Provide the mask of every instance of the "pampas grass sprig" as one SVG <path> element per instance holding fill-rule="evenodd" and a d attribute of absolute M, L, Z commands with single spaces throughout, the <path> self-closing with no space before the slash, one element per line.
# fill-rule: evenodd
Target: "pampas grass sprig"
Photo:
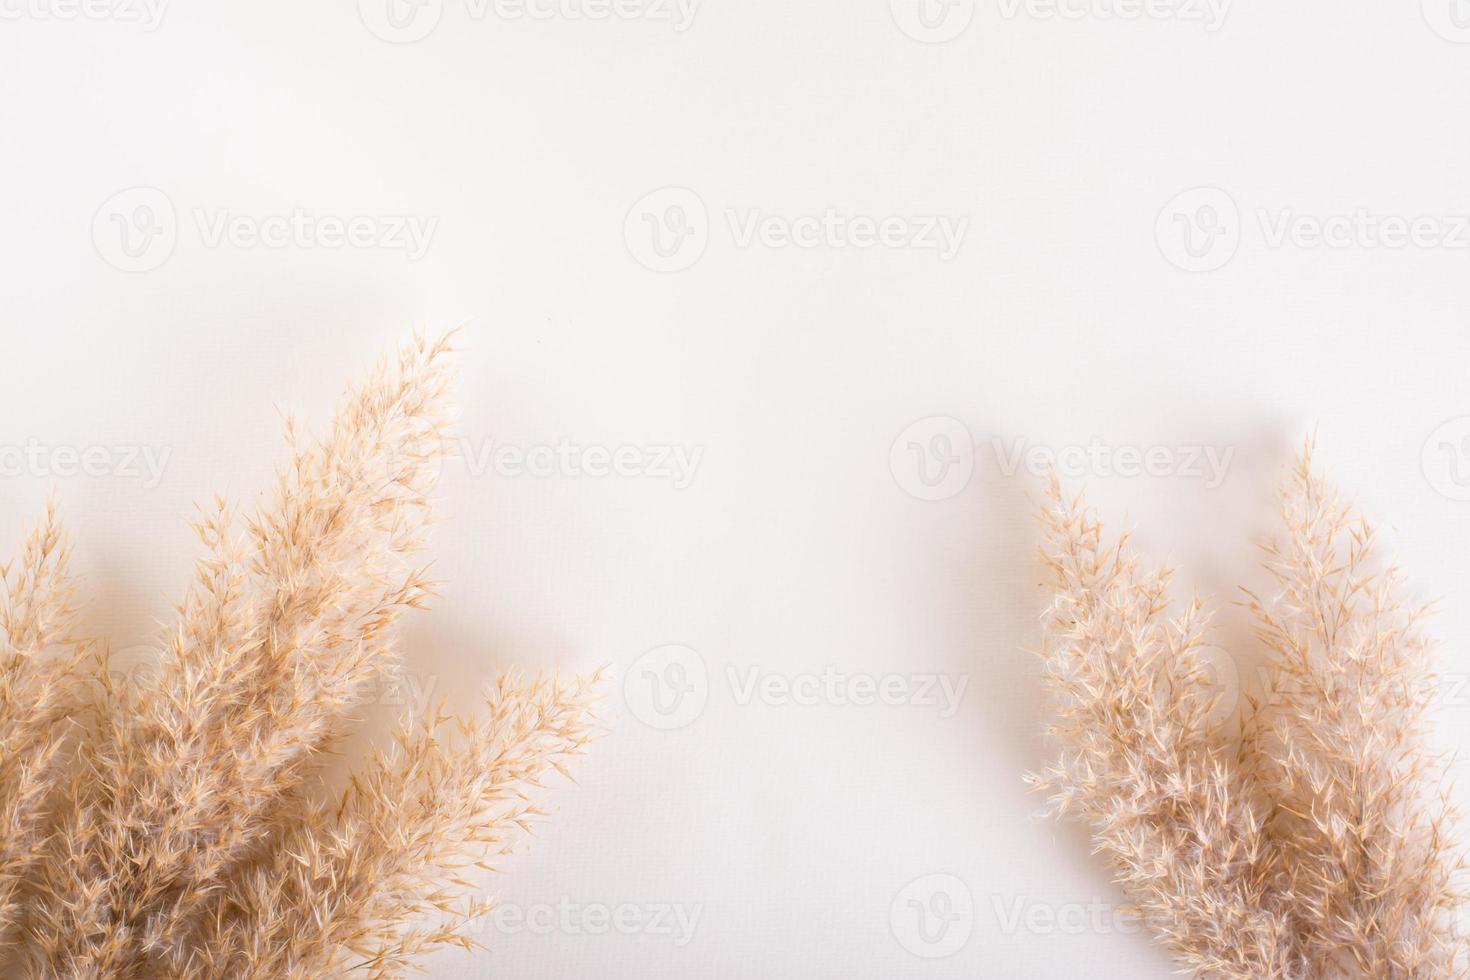
<path fill-rule="evenodd" d="M 0 618 L 0 927 L 14 973 L 27 978 L 318 978 L 328 976 L 398 977 L 418 956 L 442 946 L 471 944 L 466 926 L 490 905 L 474 898 L 467 868 L 502 853 L 541 811 L 529 799 L 545 774 L 564 769 L 592 737 L 596 676 L 569 682 L 505 674 L 487 695 L 483 717 L 457 720 L 440 710 L 403 720 L 392 747 L 375 753 L 339 795 L 324 791 L 323 760 L 356 722 L 358 707 L 399 669 L 393 629 L 407 610 L 423 607 L 432 587 L 418 561 L 430 519 L 432 486 L 446 442 L 450 341 L 417 338 L 346 396 L 324 438 L 304 440 L 287 420 L 292 457 L 260 511 L 242 521 L 220 500 L 195 525 L 205 552 L 165 639 L 161 661 L 145 677 L 121 678 L 111 673 L 104 648 L 75 637 L 74 584 L 67 572 L 67 547 L 53 507 L 5 572 Z"/>
<path fill-rule="evenodd" d="M 1055 703 L 1056 762 L 1028 778 L 1059 811 L 1082 819 L 1151 933 L 1194 975 L 1245 980 L 1264 978 L 1436 978 L 1466 975 L 1466 941 L 1454 926 L 1462 862 L 1454 831 L 1454 811 L 1440 787 L 1441 765 L 1429 749 L 1424 724 L 1434 689 L 1423 609 L 1402 599 L 1398 571 L 1375 560 L 1373 530 L 1316 475 L 1308 443 L 1281 493 L 1284 537 L 1265 548 L 1265 564 L 1275 585 L 1271 596 L 1245 595 L 1269 660 L 1267 693 L 1244 704 L 1240 737 L 1209 723 L 1213 706 L 1203 651 L 1207 621 L 1197 600 L 1170 617 L 1169 571 L 1143 571 L 1124 539 L 1108 545 L 1098 522 L 1052 478 L 1040 517 L 1052 593 L 1044 620 L 1043 673 Z"/>

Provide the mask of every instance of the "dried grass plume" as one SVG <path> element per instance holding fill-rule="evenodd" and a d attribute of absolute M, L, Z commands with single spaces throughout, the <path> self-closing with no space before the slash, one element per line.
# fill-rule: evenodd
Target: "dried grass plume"
<path fill-rule="evenodd" d="M 446 446 L 449 338 L 431 342 L 419 337 L 383 362 L 366 382 L 346 394 L 326 435 L 306 440 L 287 422 L 292 457 L 258 511 L 242 520 L 220 499 L 195 524 L 204 552 L 163 644 L 162 660 L 144 676 L 116 677 L 103 648 L 76 637 L 65 539 L 53 508 L 3 573 L 0 614 L 0 940 L 10 960 L 3 975 L 30 978 L 252 978 L 395 977 L 435 947 L 472 944 L 467 925 L 489 908 L 474 895 L 467 870 L 502 853 L 539 813 L 530 791 L 581 752 L 592 734 L 596 676 L 566 682 L 506 674 L 490 689 L 479 717 L 405 716 L 393 744 L 375 753 L 341 793 L 327 793 L 321 776 L 332 747 L 355 726 L 357 709 L 399 669 L 393 629 L 406 610 L 422 607 L 432 587 L 419 563 L 431 511 L 430 491 Z"/>
<path fill-rule="evenodd" d="M 1313 472 L 1311 445 L 1305 446 L 1281 494 L 1284 534 L 1264 550 L 1272 594 L 1245 596 L 1268 660 L 1266 694 L 1245 702 L 1239 736 L 1211 722 L 1214 705 L 1203 648 L 1208 624 L 1200 601 L 1171 607 L 1168 570 L 1143 570 L 1123 539 L 1109 544 L 1097 520 L 1053 478 L 1040 517 L 1044 540 L 1042 556 L 1054 597 L 1044 616 L 1043 671 L 1055 705 L 1050 732 L 1057 761 L 1027 778 L 1062 812 L 1083 820 L 1144 924 L 1189 974 L 1223 978 L 1437 978 L 1466 975 L 1466 939 L 1455 927 L 1462 862 L 1438 759 L 1426 748 L 1425 715 L 1434 693 L 1429 643 L 1421 629 L 1425 610 L 1402 599 L 1398 572 L 1375 559 L 1373 530 Z"/>

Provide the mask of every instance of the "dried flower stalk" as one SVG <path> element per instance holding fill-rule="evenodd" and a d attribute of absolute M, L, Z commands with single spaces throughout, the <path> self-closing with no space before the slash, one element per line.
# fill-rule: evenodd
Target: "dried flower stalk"
<path fill-rule="evenodd" d="M 1082 818 L 1152 934 L 1192 975 L 1227 978 L 1435 978 L 1465 975 L 1466 943 L 1453 927 L 1462 863 L 1449 804 L 1422 724 L 1434 690 L 1422 608 L 1405 605 L 1397 571 L 1374 564 L 1372 529 L 1334 496 L 1314 470 L 1307 443 L 1281 495 L 1286 537 L 1265 548 L 1265 564 L 1277 587 L 1269 599 L 1245 593 L 1269 658 L 1267 695 L 1245 701 L 1238 740 L 1209 723 L 1214 706 L 1201 647 L 1208 626 L 1197 599 L 1170 619 L 1167 571 L 1141 572 L 1124 539 L 1109 547 L 1096 520 L 1052 478 L 1041 516 L 1044 561 L 1055 596 L 1044 617 L 1044 675 L 1057 707 L 1049 732 L 1058 749 L 1058 761 L 1027 779 L 1047 795 L 1055 810 Z"/>
<path fill-rule="evenodd" d="M 29 535 L 16 563 L 0 566 L 0 829 L 0 942 L 9 942 L 23 907 L 20 895 L 27 876 L 35 870 L 46 832 L 47 802 L 62 780 L 68 720 L 80 707 L 74 677 L 90 646 L 73 637 L 75 585 L 67 573 L 68 548 L 53 504 L 48 506 L 44 523 Z"/>
<path fill-rule="evenodd" d="M 54 511 L 27 543 L 13 575 L 7 571 L 0 669 L 0 818 L 0 926 L 13 925 L 15 969 L 23 976 L 83 978 L 399 976 L 422 951 L 465 939 L 468 921 L 489 907 L 474 901 L 447 920 L 425 928 L 423 917 L 471 888 L 463 864 L 502 850 L 536 812 L 524 797 L 548 769 L 560 769 L 591 737 L 594 677 L 567 685 L 506 674 L 489 697 L 487 721 L 455 722 L 441 711 L 404 721 L 395 752 L 376 754 L 335 803 L 322 799 L 319 778 L 327 751 L 352 726 L 355 709 L 399 668 L 392 629 L 406 610 L 422 607 L 432 585 L 415 562 L 425 543 L 435 471 L 446 447 L 449 341 L 417 338 L 344 398 L 327 436 L 304 445 L 286 420 L 293 456 L 265 505 L 241 527 L 221 500 L 195 526 L 205 550 L 155 671 L 141 679 L 113 677 L 105 658 L 71 637 L 70 585 Z"/>

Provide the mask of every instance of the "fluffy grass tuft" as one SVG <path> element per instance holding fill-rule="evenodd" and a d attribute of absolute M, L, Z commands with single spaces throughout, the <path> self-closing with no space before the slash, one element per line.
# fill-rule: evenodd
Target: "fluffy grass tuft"
<path fill-rule="evenodd" d="M 1284 534 L 1263 552 L 1275 588 L 1270 596 L 1245 595 L 1269 660 L 1267 693 L 1246 701 L 1238 739 L 1210 724 L 1213 704 L 1201 650 L 1207 624 L 1197 599 L 1171 618 L 1167 571 L 1142 571 L 1124 539 L 1108 545 L 1098 522 L 1052 478 L 1040 519 L 1044 540 L 1042 555 L 1054 596 L 1044 617 L 1044 674 L 1054 699 L 1056 762 L 1028 778 L 1059 811 L 1082 819 L 1151 933 L 1194 975 L 1225 978 L 1436 978 L 1466 975 L 1466 942 L 1454 927 L 1463 865 L 1439 762 L 1429 750 L 1423 723 L 1434 692 L 1429 642 L 1420 628 L 1426 611 L 1403 600 L 1398 572 L 1374 559 L 1372 529 L 1314 473 L 1309 443 L 1289 475 L 1281 497 Z"/>
<path fill-rule="evenodd" d="M 399 669 L 393 629 L 406 611 L 423 607 L 432 586 L 419 562 L 431 513 L 430 492 L 447 443 L 450 340 L 418 337 L 343 398 L 331 428 L 318 440 L 303 440 L 287 419 L 291 457 L 259 511 L 242 521 L 219 499 L 195 526 L 204 550 L 154 669 L 128 678 L 113 672 L 103 649 L 75 637 L 66 544 L 53 508 L 4 573 L 0 631 L 0 923 L 13 974 L 28 978 L 302 978 L 401 975 L 420 955 L 447 944 L 470 945 L 468 925 L 490 905 L 476 899 L 466 869 L 500 853 L 540 814 L 530 797 L 545 775 L 564 769 L 593 736 L 596 676 L 570 682 L 505 674 L 487 695 L 483 717 L 456 720 L 441 709 L 403 719 L 392 747 L 375 753 L 337 797 L 324 791 L 323 767 L 369 697 Z"/>

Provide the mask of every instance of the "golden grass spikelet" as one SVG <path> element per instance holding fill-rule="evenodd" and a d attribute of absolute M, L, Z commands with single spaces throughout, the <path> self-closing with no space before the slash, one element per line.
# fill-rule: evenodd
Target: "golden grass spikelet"
<path fill-rule="evenodd" d="M 329 748 L 352 728 L 356 710 L 398 667 L 393 628 L 406 610 L 421 607 L 432 586 L 417 563 L 430 519 L 432 486 L 447 445 L 450 339 L 416 338 L 344 397 L 328 432 L 317 441 L 304 440 L 285 422 L 293 456 L 258 512 L 243 521 L 220 499 L 194 525 L 204 549 L 154 671 L 119 678 L 96 648 L 72 637 L 72 587 L 54 507 L 3 575 L 0 632 L 0 924 L 10 945 L 8 976 L 81 978 L 398 976 L 424 951 L 467 942 L 465 926 L 489 904 L 472 898 L 463 870 L 499 852 L 536 812 L 526 793 L 581 750 L 592 735 L 595 676 L 570 683 L 505 674 L 487 698 L 485 719 L 460 721 L 443 712 L 403 720 L 393 751 L 374 755 L 339 800 L 323 799 L 320 779 Z"/>
<path fill-rule="evenodd" d="M 1426 609 L 1404 604 L 1397 571 L 1374 563 L 1372 529 L 1337 498 L 1313 469 L 1309 441 L 1281 492 L 1284 537 L 1263 550 L 1274 594 L 1245 596 L 1268 658 L 1266 695 L 1245 700 L 1238 739 L 1212 724 L 1201 646 L 1208 626 L 1197 599 L 1171 620 L 1167 571 L 1141 572 L 1124 539 L 1109 547 L 1096 520 L 1052 478 L 1041 514 L 1042 558 L 1054 597 L 1044 616 L 1043 673 L 1056 708 L 1049 733 L 1059 753 L 1056 763 L 1028 778 L 1059 811 L 1082 818 L 1152 934 L 1195 976 L 1228 978 L 1436 978 L 1466 976 L 1466 941 L 1454 928 L 1463 864 L 1439 764 L 1426 748 L 1425 715 L 1434 693 L 1429 642 L 1420 629 Z"/>
<path fill-rule="evenodd" d="M 0 566 L 0 827 L 6 828 L 0 842 L 0 943 L 10 942 L 21 908 L 20 892 L 27 875 L 35 868 L 46 830 L 47 802 L 61 781 L 69 720 L 82 703 L 74 678 L 91 645 L 74 638 L 74 585 L 67 572 L 68 548 L 52 502 L 41 525 L 29 535 L 16 562 Z"/>

